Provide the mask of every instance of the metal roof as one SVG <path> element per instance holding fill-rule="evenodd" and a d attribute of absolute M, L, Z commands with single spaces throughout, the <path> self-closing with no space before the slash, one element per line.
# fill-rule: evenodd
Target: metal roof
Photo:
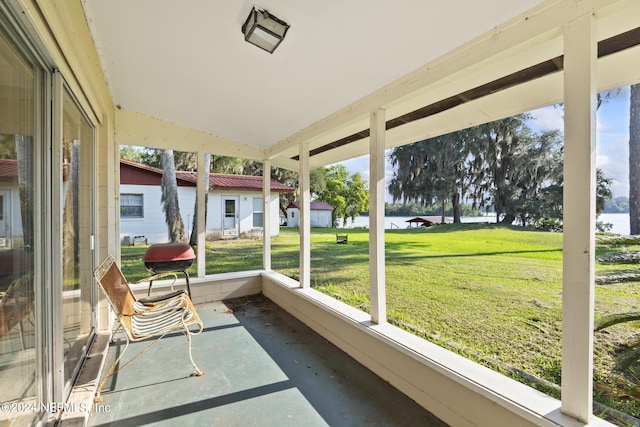
<path fill-rule="evenodd" d="M 209 190 L 230 190 L 253 191 L 262 191 L 263 178 L 260 176 L 236 175 L 213 173 L 209 173 Z M 121 164 L 159 175 L 163 175 L 162 169 L 125 159 L 121 159 Z M 194 187 L 197 183 L 197 172 L 181 171 L 176 171 L 176 178 L 181 181 L 191 183 Z M 293 192 L 294 189 L 284 184 L 271 180 L 271 191 L 278 192 Z"/>

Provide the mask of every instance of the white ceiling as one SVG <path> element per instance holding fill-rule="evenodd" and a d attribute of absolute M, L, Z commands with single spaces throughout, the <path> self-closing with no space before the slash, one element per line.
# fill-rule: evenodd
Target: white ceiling
<path fill-rule="evenodd" d="M 125 109 L 159 118 L 255 147 L 266 148 L 357 100 L 536 5 L 541 0 L 460 0 L 452 1 L 430 0 L 264 0 L 258 3 L 236 0 L 83 0 L 85 12 L 115 103 Z M 259 9 L 266 9 L 291 26 L 285 40 L 272 55 L 245 42 L 240 28 L 254 4 Z"/>
<path fill-rule="evenodd" d="M 124 111 L 140 113 L 272 153 L 277 151 L 287 160 L 298 153 L 292 137 L 327 118 L 410 73 L 486 33 L 498 38 L 504 29 L 497 27 L 534 9 L 541 10 L 559 0 L 449 0 L 260 0 L 254 3 L 243 0 L 82 0 L 88 22 L 115 104 Z M 272 55 L 244 41 L 241 27 L 252 7 L 267 10 L 291 26 L 284 41 Z M 521 50 L 490 59 L 492 63 L 511 73 L 538 62 L 534 52 Z M 445 98 L 434 98 L 440 89 L 444 97 L 451 96 L 444 82 L 402 105 L 389 105 L 391 113 L 400 114 Z M 539 60 L 546 60 L 563 52 L 558 30 L 551 34 L 540 32 L 538 41 L 523 40 L 520 44 L 533 43 L 545 49 Z M 342 130 L 329 132 L 316 146 L 367 128 L 360 117 L 351 123 L 343 123 Z M 316 161 L 325 164 L 366 152 L 366 146 L 355 144 L 347 151 L 318 155 Z M 494 79 L 496 74 L 484 73 L 480 58 L 476 68 L 465 70 L 470 87 Z M 397 138 L 397 144 L 408 142 L 417 135 L 404 128 Z M 477 115 L 488 117 L 488 110 L 475 107 Z M 504 107 L 504 114 L 514 111 Z M 539 86 L 530 93 L 541 92 Z M 635 5 L 634 0 L 622 2 Z"/>

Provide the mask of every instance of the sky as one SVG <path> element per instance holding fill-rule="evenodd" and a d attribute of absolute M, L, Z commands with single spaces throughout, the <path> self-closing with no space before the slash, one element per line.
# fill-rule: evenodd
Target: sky
<path fill-rule="evenodd" d="M 597 115 L 596 166 L 602 169 L 606 178 L 612 179 L 611 187 L 614 197 L 628 196 L 628 151 L 629 129 L 629 87 L 627 86 L 610 98 L 600 106 Z M 529 124 L 533 130 L 539 132 L 556 129 L 562 132 L 564 128 L 563 117 L 563 109 L 559 107 L 549 106 L 530 112 L 534 119 Z M 364 180 L 369 181 L 369 155 L 338 163 L 345 166 L 350 173 L 360 172 Z M 393 169 L 387 157 L 385 169 L 386 181 L 387 186 L 393 176 Z M 392 197 L 387 193 L 385 202 L 392 203 Z"/>

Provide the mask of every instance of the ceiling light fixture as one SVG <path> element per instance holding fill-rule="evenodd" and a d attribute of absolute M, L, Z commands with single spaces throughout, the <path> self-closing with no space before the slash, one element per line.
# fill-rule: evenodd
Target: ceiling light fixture
<path fill-rule="evenodd" d="M 285 22 L 274 16 L 265 10 L 257 10 L 254 6 L 242 27 L 242 31 L 246 41 L 270 53 L 272 53 L 277 48 L 284 38 L 285 35 L 290 26 Z"/>

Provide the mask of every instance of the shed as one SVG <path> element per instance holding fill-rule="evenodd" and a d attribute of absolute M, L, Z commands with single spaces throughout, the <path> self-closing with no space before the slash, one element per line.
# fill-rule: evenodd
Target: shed
<path fill-rule="evenodd" d="M 310 203 L 310 226 L 313 227 L 330 228 L 333 226 L 332 219 L 332 215 L 333 207 L 326 202 L 322 201 Z M 287 226 L 293 228 L 298 228 L 300 223 L 300 215 L 299 202 L 291 202 L 287 207 Z"/>

